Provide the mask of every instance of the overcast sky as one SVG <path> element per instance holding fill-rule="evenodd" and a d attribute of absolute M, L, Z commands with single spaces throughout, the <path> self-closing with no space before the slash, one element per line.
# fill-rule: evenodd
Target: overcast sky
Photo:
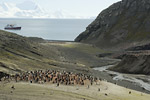
<path fill-rule="evenodd" d="M 106 8 L 112 4 L 116 2 L 120 1 L 122 0 L 31 0 L 29 1 L 33 1 L 35 2 L 45 9 L 48 10 L 54 11 L 59 10 L 63 10 L 68 12 L 74 15 L 81 16 L 85 16 L 85 17 L 89 16 L 93 17 L 91 16 L 97 16 L 102 10 Z M 0 0 L 0 3 L 6 2 L 13 3 L 18 4 L 16 3 L 21 3 L 27 0 Z"/>

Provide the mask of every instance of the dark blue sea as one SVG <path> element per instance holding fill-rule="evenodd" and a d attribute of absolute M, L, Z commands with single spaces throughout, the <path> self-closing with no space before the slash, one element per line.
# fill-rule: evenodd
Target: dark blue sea
<path fill-rule="evenodd" d="M 4 27 L 8 24 L 15 24 L 22 27 L 22 29 L 20 30 L 12 31 L 8 30 L 11 32 L 17 33 L 17 34 L 29 37 L 39 37 L 50 40 L 65 40 L 72 41 L 82 32 L 86 29 L 86 27 L 95 19 L 0 19 L 0 29 L 3 30 L 4 30 Z"/>

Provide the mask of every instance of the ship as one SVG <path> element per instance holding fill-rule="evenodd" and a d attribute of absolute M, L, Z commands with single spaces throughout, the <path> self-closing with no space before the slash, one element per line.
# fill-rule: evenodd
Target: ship
<path fill-rule="evenodd" d="M 13 24 L 7 24 L 4 29 L 7 30 L 21 30 L 21 27 L 19 26 L 17 26 Z"/>

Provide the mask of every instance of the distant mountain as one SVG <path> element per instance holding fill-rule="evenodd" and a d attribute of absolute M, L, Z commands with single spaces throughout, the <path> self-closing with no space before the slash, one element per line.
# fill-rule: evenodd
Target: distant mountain
<path fill-rule="evenodd" d="M 34 17 L 38 18 L 49 17 L 49 14 L 45 11 L 38 5 L 30 1 L 31 2 L 27 2 L 26 0 L 26 2 L 19 4 L 15 5 L 15 4 L 8 3 L 4 3 L 0 4 L 0 12 L 1 10 L 0 15 L 0 17 L 7 18 L 15 18 L 19 17 L 24 18 L 30 18 L 28 17 L 32 18 L 36 18 Z M 28 5 L 30 6 L 27 6 Z"/>
<path fill-rule="evenodd" d="M 50 11 L 50 10 L 48 11 L 44 9 L 38 4 L 36 4 L 36 3 L 29 0 L 25 1 L 24 2 L 19 4 L 5 3 L 5 2 L 1 4 L 0 5 L 0 18 L 83 18 L 79 16 L 74 16 L 67 12 L 63 10 L 55 11 Z"/>
<path fill-rule="evenodd" d="M 25 1 L 19 4 L 15 4 L 17 5 L 15 6 L 22 10 L 34 10 L 38 8 L 39 8 L 41 7 L 37 4 L 29 0 L 28 0 L 26 1 Z"/>
<path fill-rule="evenodd" d="M 80 42 L 93 44 L 102 48 L 116 48 L 114 49 L 122 48 L 126 48 L 150 42 L 150 27 L 149 29 L 150 23 L 150 0 L 123 0 L 121 1 L 116 3 L 112 5 L 108 8 L 102 11 L 98 16 L 95 21 L 92 22 L 83 33 L 80 34 L 75 40 L 75 41 Z"/>

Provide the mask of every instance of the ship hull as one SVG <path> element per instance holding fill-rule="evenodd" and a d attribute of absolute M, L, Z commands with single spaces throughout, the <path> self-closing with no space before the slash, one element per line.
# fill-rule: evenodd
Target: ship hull
<path fill-rule="evenodd" d="M 6 27 L 3 29 L 8 30 L 21 30 L 21 27 L 16 27 L 8 28 Z"/>

